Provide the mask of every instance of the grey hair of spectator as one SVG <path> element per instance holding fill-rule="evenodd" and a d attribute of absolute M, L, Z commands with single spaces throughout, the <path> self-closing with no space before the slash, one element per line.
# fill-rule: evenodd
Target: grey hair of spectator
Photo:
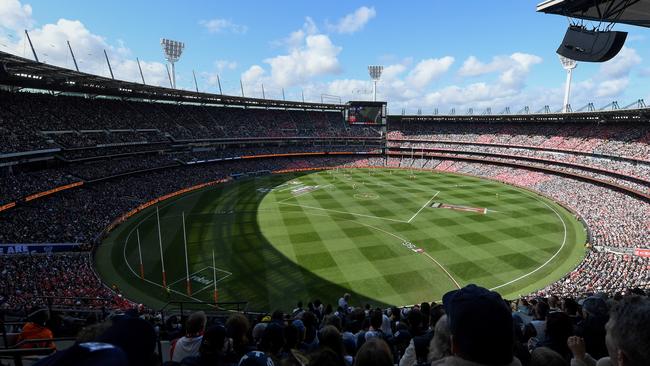
<path fill-rule="evenodd" d="M 611 361 L 613 365 L 639 366 L 645 366 L 650 365 L 650 298 L 646 297 L 631 296 L 614 305 L 610 315 L 610 319 L 606 326 L 607 331 L 606 342 Z"/>
<path fill-rule="evenodd" d="M 449 329 L 447 315 L 443 315 L 438 321 L 435 326 L 434 332 L 434 336 L 431 341 L 429 347 L 429 353 L 427 357 L 427 362 L 432 362 L 443 358 L 447 356 L 451 355 L 451 334 Z"/>
<path fill-rule="evenodd" d="M 537 347 L 531 354 L 530 366 L 566 366 L 566 360 L 558 353 L 549 348 L 545 347 Z"/>

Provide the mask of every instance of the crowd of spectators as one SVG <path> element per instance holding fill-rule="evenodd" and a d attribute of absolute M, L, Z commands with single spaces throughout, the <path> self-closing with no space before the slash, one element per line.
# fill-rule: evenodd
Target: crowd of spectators
<path fill-rule="evenodd" d="M 497 293 L 475 285 L 469 285 L 444 294 L 441 302 L 426 302 L 406 308 L 374 308 L 369 305 L 355 304 L 355 299 L 348 294 L 326 304 L 314 299 L 304 306 L 301 300 L 292 311 L 276 310 L 270 313 L 256 315 L 234 312 L 225 317 L 199 311 L 184 317 L 171 316 L 164 322 L 160 314 L 140 308 L 113 315 L 104 322 L 87 326 L 78 333 L 75 344 L 39 361 L 37 365 L 95 364 L 110 365 L 160 365 L 162 361 L 167 366 L 214 365 L 248 365 L 407 366 L 425 365 L 492 366 L 583 366 L 646 365 L 650 362 L 650 299 L 643 290 L 633 289 L 626 293 L 612 296 L 591 292 L 578 297 L 550 295 L 525 297 L 510 301 L 504 299 Z M 36 327 L 39 334 L 55 336 L 47 327 L 47 319 L 36 310 L 22 329 L 20 339 L 29 339 L 29 333 Z M 170 342 L 170 349 L 159 355 L 156 346 L 157 341 Z"/>
<path fill-rule="evenodd" d="M 618 174 L 618 172 L 601 170 L 595 170 L 587 168 L 579 164 L 569 164 L 568 166 L 566 161 L 551 160 L 524 160 L 520 157 L 512 154 L 489 156 L 484 156 L 476 155 L 475 152 L 468 153 L 461 151 L 447 152 L 435 151 L 430 153 L 437 157 L 442 154 L 451 157 L 465 157 L 487 161 L 494 161 L 512 164 L 525 165 L 533 168 L 538 167 L 544 169 L 550 169 L 577 175 L 584 176 L 627 188 L 646 194 L 650 194 L 650 181 L 645 180 L 649 178 L 631 178 L 627 176 Z M 410 156 L 417 157 L 423 156 L 421 152 L 411 154 L 410 150 L 390 150 L 391 153 L 401 154 L 406 161 L 412 161 Z M 426 157 L 427 153 L 425 150 L 424 154 Z"/>
<path fill-rule="evenodd" d="M 88 253 L 67 253 L 57 254 L 0 255 L 0 311 L 13 310 L 27 310 L 48 305 L 50 298 L 55 298 L 56 305 L 66 308 L 82 307 L 87 308 L 129 308 L 133 305 L 111 289 L 107 288 L 95 274 Z"/>
<path fill-rule="evenodd" d="M 264 108 L 238 108 L 144 102 L 104 98 L 93 99 L 70 96 L 54 96 L 49 94 L 21 92 L 16 93 L 2 92 L 0 96 L 7 107 L 0 110 L 0 135 L 2 139 L 0 154 L 14 153 L 53 148 L 63 149 L 121 144 L 152 143 L 192 140 L 289 137 L 380 137 L 380 131 L 367 126 L 351 125 L 344 122 L 341 110 L 326 112 L 270 109 Z"/>
<path fill-rule="evenodd" d="M 464 142 L 488 144 L 500 144 L 512 146 L 529 146 L 542 148 L 584 152 L 589 153 L 610 155 L 648 161 L 650 154 L 650 126 L 646 123 L 629 123 L 612 124 L 578 123 L 565 124 L 537 122 L 533 123 L 475 123 L 471 122 L 461 123 L 397 122 L 390 123 L 390 130 L 387 135 L 389 140 L 416 140 L 442 142 Z"/>
<path fill-rule="evenodd" d="M 630 160 L 623 160 L 615 157 L 596 155 L 584 155 L 571 152 L 549 151 L 526 148 L 519 148 L 503 146 L 474 145 L 434 142 L 398 142 L 394 141 L 389 143 L 389 147 L 400 147 L 404 151 L 408 152 L 412 149 L 415 155 L 421 154 L 423 149 L 441 150 L 452 151 L 459 151 L 473 153 L 481 153 L 522 157 L 527 157 L 577 165 L 616 173 L 625 175 L 650 182 L 650 162 Z"/>

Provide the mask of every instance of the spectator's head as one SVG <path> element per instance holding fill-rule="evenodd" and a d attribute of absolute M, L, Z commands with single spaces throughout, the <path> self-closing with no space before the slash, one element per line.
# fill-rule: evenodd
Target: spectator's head
<path fill-rule="evenodd" d="M 324 317 L 323 322 L 324 325 L 331 325 L 335 327 L 340 330 L 342 329 L 342 321 L 340 317 L 334 314 L 331 314 Z"/>
<path fill-rule="evenodd" d="M 206 324 L 207 320 L 206 315 L 203 311 L 198 311 L 191 314 L 186 322 L 186 334 L 189 336 L 196 336 L 202 333 L 205 329 Z"/>
<path fill-rule="evenodd" d="M 573 316 L 577 315 L 578 311 L 578 303 L 572 298 L 565 298 L 563 302 L 563 309 L 568 315 Z"/>
<path fill-rule="evenodd" d="M 481 287 L 471 284 L 461 289 L 452 291 L 444 295 L 443 302 L 448 319 L 451 335 L 452 353 L 466 360 L 487 365 L 504 365 L 512 363 L 514 339 L 513 322 L 510 311 L 499 294 Z"/>
<path fill-rule="evenodd" d="M 284 334 L 283 327 L 275 322 L 269 323 L 264 331 L 260 345 L 260 349 L 272 355 L 277 355 L 280 351 L 284 345 Z"/>
<path fill-rule="evenodd" d="M 608 311 L 608 307 L 606 301 L 602 297 L 596 296 L 590 296 L 583 301 L 582 306 L 583 314 L 585 318 L 590 317 L 595 317 L 599 318 L 607 316 Z"/>
<path fill-rule="evenodd" d="M 567 362 L 560 354 L 547 347 L 537 347 L 531 354 L 530 366 L 566 366 Z"/>
<path fill-rule="evenodd" d="M 358 351 L 354 364 L 354 366 L 393 366 L 394 363 L 392 354 L 388 345 L 383 339 L 374 338 L 365 342 Z"/>
<path fill-rule="evenodd" d="M 250 324 L 248 318 L 244 315 L 240 313 L 234 313 L 229 316 L 226 322 L 226 327 L 228 335 L 234 342 L 239 343 L 243 343 L 247 342 L 247 335 L 249 328 Z"/>
<path fill-rule="evenodd" d="M 607 333 L 606 338 L 607 349 L 613 365 L 630 366 L 635 366 L 650 365 L 650 298 L 644 297 L 633 296 L 624 299 L 615 305 L 610 313 L 610 318 L 606 326 Z"/>
<path fill-rule="evenodd" d="M 547 315 L 548 315 L 549 310 L 549 306 L 546 302 L 542 301 L 540 301 L 535 304 L 534 313 L 534 315 L 535 319 L 540 320 L 545 320 Z"/>
<path fill-rule="evenodd" d="M 340 355 L 328 348 L 321 348 L 310 355 L 308 366 L 342 366 L 346 365 L 341 361 Z"/>
<path fill-rule="evenodd" d="M 156 335 L 153 326 L 146 321 L 137 317 L 119 316 L 112 319 L 111 326 L 96 339 L 96 341 L 114 345 L 122 349 L 126 353 L 130 366 L 141 365 L 154 365 L 156 362 L 155 353 Z"/>
<path fill-rule="evenodd" d="M 199 351 L 202 358 L 210 359 L 214 359 L 218 357 L 223 353 L 226 340 L 226 330 L 224 326 L 220 325 L 216 325 L 209 328 L 205 331 Z"/>
<path fill-rule="evenodd" d="M 552 312 L 547 315 L 546 326 L 546 336 L 551 339 L 555 340 L 560 341 L 561 344 L 566 344 L 566 340 L 572 335 L 573 329 L 573 325 L 569 317 L 566 313 L 562 312 Z"/>
<path fill-rule="evenodd" d="M 345 293 L 343 297 L 346 302 L 349 302 L 351 298 L 351 295 L 349 293 Z"/>
<path fill-rule="evenodd" d="M 336 352 L 342 359 L 344 354 L 343 340 L 341 334 L 338 329 L 333 326 L 330 325 L 326 326 L 320 331 L 319 344 L 322 347 L 326 347 Z"/>
<path fill-rule="evenodd" d="M 377 330 L 381 329 L 381 327 L 383 320 L 383 314 L 381 310 L 380 309 L 376 309 L 372 311 L 371 310 L 370 319 L 370 324 L 373 329 L 373 330 Z"/>

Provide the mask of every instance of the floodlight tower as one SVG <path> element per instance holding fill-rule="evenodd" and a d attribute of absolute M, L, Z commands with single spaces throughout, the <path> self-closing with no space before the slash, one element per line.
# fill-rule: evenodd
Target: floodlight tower
<path fill-rule="evenodd" d="M 185 43 L 162 38 L 161 43 L 166 60 L 171 64 L 171 70 L 172 88 L 176 89 L 175 70 L 175 63 L 179 60 L 185 46 L 184 44 Z"/>
<path fill-rule="evenodd" d="M 377 99 L 377 83 L 380 79 L 381 75 L 383 71 L 383 66 L 371 65 L 372 66 L 368 66 L 369 75 L 373 81 L 373 91 L 374 99 L 372 100 L 376 101 Z"/>
<path fill-rule="evenodd" d="M 558 55 L 563 68 L 566 70 L 567 74 L 565 89 L 564 104 L 562 109 L 563 113 L 569 112 L 569 101 L 571 85 L 572 78 L 572 74 L 573 70 L 577 67 L 577 61 L 568 58 L 561 55 Z"/>

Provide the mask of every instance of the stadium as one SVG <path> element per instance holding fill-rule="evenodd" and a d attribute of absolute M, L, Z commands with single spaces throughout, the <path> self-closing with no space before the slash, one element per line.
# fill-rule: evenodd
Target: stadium
<path fill-rule="evenodd" d="M 370 90 L 354 89 L 353 98 L 324 93 L 268 97 L 262 83 L 260 96 L 245 90 L 244 76 L 231 92 L 224 92 L 217 73 L 212 91 L 200 89 L 196 73 L 175 75 L 189 43 L 162 38 L 162 82 L 147 82 L 139 59 L 131 65 L 137 80 L 122 80 L 106 49 L 100 54 L 105 72 L 85 72 L 82 53 L 69 40 L 63 49 L 67 65 L 44 61 L 43 29 L 21 31 L 22 44 L 2 35 L 0 40 L 24 51 L 0 50 L 0 318 L 2 329 L 0 364 L 221 365 L 650 365 L 650 110 L 641 98 L 630 104 L 614 102 L 597 109 L 592 101 L 580 109 L 570 107 L 572 73 L 578 63 L 618 63 L 632 36 L 611 28 L 626 24 L 632 33 L 650 26 L 650 1 L 549 0 L 537 5 L 537 16 L 547 20 L 564 16 L 573 19 L 558 51 L 567 76 L 561 108 L 469 106 L 409 109 L 398 83 L 390 80 L 394 66 L 368 65 Z M 3 8 L 27 8 L 16 0 L 0 0 L 0 30 L 12 28 L 15 18 L 3 18 Z M 235 34 L 247 33 L 244 26 L 220 22 Z M 594 30 L 578 24 L 587 20 L 599 24 Z M 309 17 L 303 33 L 315 32 Z M 513 77 L 505 70 L 500 79 Z"/>

